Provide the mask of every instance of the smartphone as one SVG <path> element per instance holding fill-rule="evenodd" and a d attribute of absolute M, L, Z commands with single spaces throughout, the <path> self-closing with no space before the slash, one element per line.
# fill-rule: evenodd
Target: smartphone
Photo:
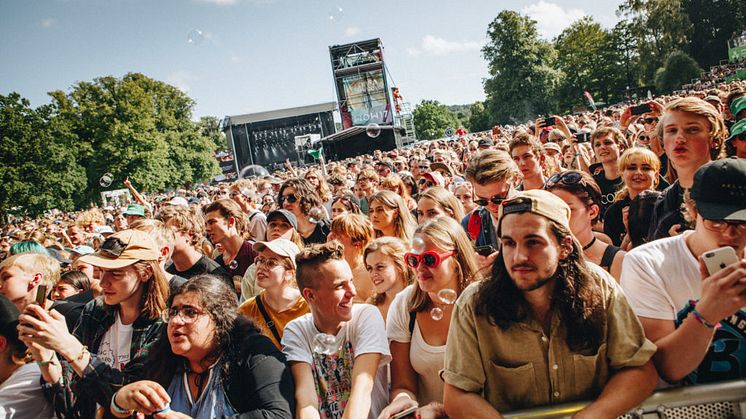
<path fill-rule="evenodd" d="M 650 104 L 646 103 L 640 105 L 632 107 L 631 110 L 631 115 L 640 115 L 651 112 L 652 110 Z"/>
<path fill-rule="evenodd" d="M 708 252 L 705 252 L 703 256 L 703 260 L 708 271 L 709 275 L 713 275 L 719 271 L 730 265 L 737 263 L 739 260 L 733 248 L 729 246 L 725 246 Z"/>
<path fill-rule="evenodd" d="M 544 119 L 544 125 L 545 127 L 554 126 L 556 125 L 556 121 L 554 117 L 548 117 Z"/>
<path fill-rule="evenodd" d="M 496 249 L 491 245 L 487 245 L 483 246 L 476 246 L 475 249 L 476 253 L 482 256 L 488 256 L 495 252 L 498 249 Z"/>
<path fill-rule="evenodd" d="M 589 142 L 591 136 L 590 132 L 581 132 L 575 134 L 575 138 L 577 143 L 582 143 Z"/>
<path fill-rule="evenodd" d="M 44 308 L 45 306 L 47 294 L 47 285 L 43 284 L 40 284 L 37 289 L 37 292 L 35 300 L 36 304 Z"/>
<path fill-rule="evenodd" d="M 391 416 L 391 419 L 414 419 L 414 414 L 416 411 L 418 407 L 417 406 L 413 406 L 403 411 L 398 413 Z"/>

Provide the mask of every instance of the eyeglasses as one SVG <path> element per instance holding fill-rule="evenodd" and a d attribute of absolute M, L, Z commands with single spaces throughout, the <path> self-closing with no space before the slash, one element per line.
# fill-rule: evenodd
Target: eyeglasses
<path fill-rule="evenodd" d="M 179 317 L 181 317 L 183 324 L 189 324 L 194 323 L 199 316 L 200 316 L 206 313 L 194 307 L 187 306 L 172 307 L 163 311 L 161 316 L 165 322 L 169 322 Z"/>
<path fill-rule="evenodd" d="M 290 203 L 295 203 L 298 199 L 296 195 L 292 194 L 287 194 L 289 195 L 281 195 L 278 200 L 281 205 L 284 201 L 286 201 Z"/>
<path fill-rule="evenodd" d="M 427 189 L 428 188 L 435 186 L 435 183 L 431 182 L 424 178 L 423 178 L 418 181 L 419 186 L 420 185 L 424 185 Z"/>
<path fill-rule="evenodd" d="M 257 268 L 262 265 L 265 265 L 268 269 L 272 269 L 279 265 L 280 265 L 281 261 L 275 258 L 267 258 L 259 257 L 254 259 L 254 263 Z"/>
<path fill-rule="evenodd" d="M 421 170 L 428 170 L 429 168 L 429 166 L 427 165 L 421 165 L 417 167 Z"/>
<path fill-rule="evenodd" d="M 548 189 L 551 188 L 559 183 L 566 185 L 574 185 L 582 181 L 582 177 L 581 173 L 577 172 L 568 172 L 564 173 L 558 173 L 549 178 L 546 182 L 544 189 Z"/>
<path fill-rule="evenodd" d="M 724 232 L 731 227 L 735 227 L 738 234 L 746 234 L 746 222 L 735 221 L 721 220 L 715 220 L 703 219 L 703 224 L 706 229 L 713 231 L 720 232 Z"/>
<path fill-rule="evenodd" d="M 424 263 L 425 266 L 431 268 L 437 268 L 442 262 L 444 260 L 456 254 L 456 251 L 441 253 L 431 250 L 432 251 L 427 251 L 420 254 L 410 253 L 406 253 L 404 256 L 407 265 L 413 268 L 417 268 L 420 263 Z"/>
<path fill-rule="evenodd" d="M 117 258 L 123 253 L 126 248 L 128 244 L 124 243 L 119 238 L 111 237 L 103 242 L 98 251 L 105 253 L 110 256 Z"/>
<path fill-rule="evenodd" d="M 647 124 L 653 124 L 658 122 L 658 118 L 655 118 L 650 117 L 646 118 L 642 118 L 643 122 Z"/>
<path fill-rule="evenodd" d="M 507 193 L 503 195 L 495 195 L 489 198 L 485 198 L 479 197 L 473 201 L 475 203 L 480 206 L 485 207 L 487 206 L 489 202 L 490 202 L 495 205 L 500 205 L 506 198 L 507 200 Z"/>

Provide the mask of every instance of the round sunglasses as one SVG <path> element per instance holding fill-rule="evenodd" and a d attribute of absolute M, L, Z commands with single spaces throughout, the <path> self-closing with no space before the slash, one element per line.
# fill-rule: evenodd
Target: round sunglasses
<path fill-rule="evenodd" d="M 404 256 L 407 265 L 413 268 L 417 268 L 421 262 L 422 263 L 429 268 L 437 268 L 442 262 L 444 260 L 456 254 L 456 251 L 453 251 L 441 253 L 431 250 L 432 251 L 427 251 L 420 254 L 410 253 L 406 253 Z"/>

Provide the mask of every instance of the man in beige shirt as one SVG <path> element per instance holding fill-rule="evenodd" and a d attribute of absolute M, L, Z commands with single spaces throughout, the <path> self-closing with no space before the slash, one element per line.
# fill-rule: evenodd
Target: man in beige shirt
<path fill-rule="evenodd" d="M 590 405 L 576 414 L 577 418 L 610 418 L 620 416 L 637 405 L 652 393 L 659 379 L 651 361 L 656 346 L 646 339 L 640 324 L 615 281 L 603 270 L 585 262 L 580 246 L 569 230 L 570 209 L 561 199 L 544 190 L 530 190 L 519 194 L 505 202 L 498 228 L 502 249 L 493 267 L 492 277 L 467 288 L 458 300 L 454 309 L 446 350 L 444 404 L 450 418 L 500 417 L 501 412 L 567 402 L 593 400 Z"/>

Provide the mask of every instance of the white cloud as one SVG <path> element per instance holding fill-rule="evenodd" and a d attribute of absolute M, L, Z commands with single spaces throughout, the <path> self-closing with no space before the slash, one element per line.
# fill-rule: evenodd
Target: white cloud
<path fill-rule="evenodd" d="M 189 93 L 190 89 L 190 82 L 196 80 L 196 77 L 192 75 L 192 74 L 185 70 L 178 70 L 173 72 L 166 76 L 165 81 L 169 84 L 174 86 L 185 93 Z"/>
<path fill-rule="evenodd" d="M 409 55 L 414 56 L 424 53 L 437 56 L 443 56 L 454 53 L 469 51 L 478 51 L 482 46 L 480 42 L 474 41 L 451 41 L 436 37 L 428 34 L 429 35 L 424 36 L 420 48 L 408 48 L 407 51 Z"/>
<path fill-rule="evenodd" d="M 360 32 L 361 31 L 359 27 L 348 27 L 345 29 L 344 36 L 347 37 L 352 37 L 358 35 Z"/>
<path fill-rule="evenodd" d="M 538 2 L 525 7 L 520 11 L 524 14 L 537 21 L 537 29 L 540 35 L 547 39 L 553 38 L 561 33 L 563 29 L 570 25 L 574 21 L 586 15 L 582 9 L 571 9 L 565 10 L 557 4 L 541 0 Z"/>
<path fill-rule="evenodd" d="M 40 26 L 43 28 L 47 29 L 52 27 L 56 25 L 58 21 L 54 18 L 45 18 L 40 21 Z"/>

